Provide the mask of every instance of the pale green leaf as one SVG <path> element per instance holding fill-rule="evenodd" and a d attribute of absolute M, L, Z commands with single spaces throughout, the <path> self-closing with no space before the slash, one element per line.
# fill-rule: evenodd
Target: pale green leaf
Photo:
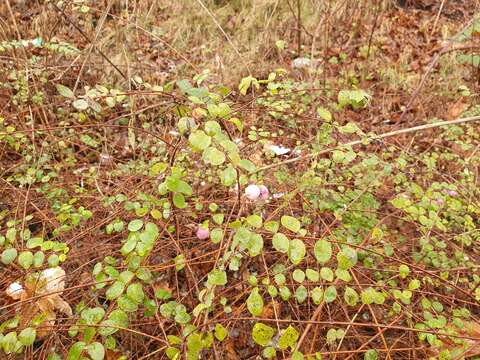
<path fill-rule="evenodd" d="M 285 215 L 281 217 L 281 222 L 282 226 L 291 231 L 296 233 L 300 231 L 301 226 L 300 221 L 293 217 L 291 216 Z"/>
<path fill-rule="evenodd" d="M 262 313 L 264 305 L 264 302 L 262 297 L 259 293 L 259 289 L 258 288 L 254 288 L 251 292 L 246 302 L 248 311 L 254 316 L 260 316 Z"/>

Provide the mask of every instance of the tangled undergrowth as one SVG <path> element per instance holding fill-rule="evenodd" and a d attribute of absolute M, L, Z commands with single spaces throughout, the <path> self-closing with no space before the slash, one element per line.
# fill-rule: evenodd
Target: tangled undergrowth
<path fill-rule="evenodd" d="M 4 69 L 0 73 L 0 163 L 2 195 L 0 199 L 0 265 L 2 270 L 0 306 L 0 357 L 11 359 L 238 359 L 263 358 L 318 359 L 459 359 L 480 357 L 480 246 L 480 146 L 478 90 L 478 48 L 474 41 L 480 33 L 480 22 L 456 23 L 453 32 L 445 23 L 442 31 L 454 35 L 430 68 L 424 60 L 405 69 L 414 51 L 394 51 L 383 26 L 376 36 L 359 26 L 354 37 L 361 45 L 321 52 L 329 57 L 320 64 L 308 57 L 293 60 L 294 70 L 284 66 L 265 75 L 252 73 L 232 86 L 221 83 L 212 68 L 180 78 L 176 73 L 160 81 L 156 72 L 149 77 L 132 66 L 108 68 L 128 82 L 94 78 L 100 71 L 92 56 L 112 61 L 100 45 L 88 47 L 82 42 L 98 38 L 84 29 L 81 38 L 32 36 L 19 19 L 0 43 L 0 54 Z M 72 29 L 84 28 L 95 10 L 84 0 L 67 4 L 47 4 L 34 23 L 54 20 L 46 16 L 48 10 Z M 377 8 L 408 31 L 414 15 L 402 9 Z M 94 27 L 105 23 L 122 24 L 109 5 Z M 275 43 L 279 63 L 289 56 L 287 43 L 281 39 Z M 414 88 L 423 73 L 435 80 L 427 89 Z M 7 0 L 5 12 L 16 18 L 15 7 Z M 136 14 L 137 8 L 125 4 L 127 14 Z M 440 29 L 432 43 L 442 43 Z M 406 89 L 414 94 L 410 103 Z"/>

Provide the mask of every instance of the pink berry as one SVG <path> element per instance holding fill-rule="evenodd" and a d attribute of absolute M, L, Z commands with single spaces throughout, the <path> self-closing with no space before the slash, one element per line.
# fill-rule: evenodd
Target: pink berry
<path fill-rule="evenodd" d="M 201 226 L 199 226 L 196 233 L 197 238 L 201 240 L 205 240 L 205 239 L 209 238 L 209 229 Z"/>
<path fill-rule="evenodd" d="M 260 198 L 263 200 L 267 200 L 269 197 L 269 192 L 268 188 L 264 185 L 261 185 L 259 186 L 260 190 Z"/>
<path fill-rule="evenodd" d="M 245 190 L 245 195 L 248 199 L 253 201 L 257 200 L 260 195 L 261 191 L 261 189 L 256 185 L 252 184 L 248 186 L 247 186 Z"/>
<path fill-rule="evenodd" d="M 447 192 L 449 196 L 454 197 L 458 195 L 457 191 L 453 190 L 448 190 Z"/>

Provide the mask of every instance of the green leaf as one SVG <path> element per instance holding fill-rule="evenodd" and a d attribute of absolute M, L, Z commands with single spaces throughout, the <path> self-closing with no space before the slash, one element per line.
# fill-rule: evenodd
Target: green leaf
<path fill-rule="evenodd" d="M 109 300 L 113 300 L 119 297 L 123 292 L 125 288 L 125 283 L 124 283 L 120 281 L 116 281 L 107 289 L 106 294 L 106 298 Z"/>
<path fill-rule="evenodd" d="M 87 351 L 90 356 L 93 360 L 103 360 L 105 356 L 105 351 L 104 347 L 101 343 L 97 342 L 93 342 L 87 346 Z"/>
<path fill-rule="evenodd" d="M 286 282 L 286 278 L 284 274 L 280 273 L 279 274 L 275 274 L 275 275 L 274 279 L 276 284 L 280 286 L 280 285 L 284 285 Z"/>
<path fill-rule="evenodd" d="M 182 93 L 187 94 L 193 87 L 189 81 L 185 79 L 180 79 L 182 80 L 177 80 L 175 83 Z"/>
<path fill-rule="evenodd" d="M 298 303 L 302 303 L 306 300 L 308 296 L 308 292 L 305 286 L 301 285 L 296 289 L 295 293 L 295 297 Z"/>
<path fill-rule="evenodd" d="M 33 261 L 34 257 L 32 252 L 28 251 L 24 251 L 20 253 L 17 260 L 20 266 L 26 270 L 30 268 L 33 263 Z"/>
<path fill-rule="evenodd" d="M 316 259 L 318 263 L 323 264 L 329 261 L 332 255 L 332 250 L 331 243 L 325 240 L 319 240 L 315 243 L 314 250 L 314 254 Z"/>
<path fill-rule="evenodd" d="M 365 91 L 360 89 L 354 90 L 341 90 L 338 95 L 338 103 L 341 109 L 346 106 L 349 105 L 355 110 L 366 107 L 368 103 L 369 98 L 370 98 L 369 94 Z"/>
<path fill-rule="evenodd" d="M 168 176 L 166 180 L 166 185 L 168 189 L 169 190 L 173 192 L 179 192 L 184 194 L 188 196 L 192 195 L 192 189 L 190 185 L 184 181 L 175 177 L 169 176 Z"/>
<path fill-rule="evenodd" d="M 207 121 L 204 126 L 205 128 L 206 133 L 210 136 L 212 136 L 223 133 L 220 125 L 217 121 Z"/>
<path fill-rule="evenodd" d="M 223 185 L 228 187 L 234 184 L 237 178 L 237 174 L 235 170 L 232 166 L 229 165 L 229 166 L 224 169 L 221 173 L 220 179 Z"/>
<path fill-rule="evenodd" d="M 267 346 L 270 342 L 275 333 L 275 329 L 269 326 L 262 323 L 256 323 L 253 328 L 252 331 L 252 338 L 255 343 L 261 346 Z"/>
<path fill-rule="evenodd" d="M 57 90 L 60 95 L 64 97 L 72 99 L 74 98 L 74 94 L 72 90 L 65 86 L 60 84 L 57 84 L 56 87 Z"/>
<path fill-rule="evenodd" d="M 125 295 L 121 295 L 117 300 L 118 308 L 127 312 L 134 312 L 138 310 L 138 304 L 127 296 Z"/>
<path fill-rule="evenodd" d="M 376 303 L 380 301 L 379 295 L 375 289 L 371 287 L 367 287 L 369 288 L 363 290 L 361 293 L 361 300 L 363 304 L 367 305 L 371 304 L 375 302 Z M 382 295 L 381 292 L 380 295 Z"/>
<path fill-rule="evenodd" d="M 85 342 L 81 341 L 78 341 L 70 347 L 70 349 L 66 358 L 66 360 L 75 360 L 80 359 L 82 353 L 86 346 Z"/>
<path fill-rule="evenodd" d="M 317 114 L 324 120 L 328 122 L 332 121 L 332 115 L 330 111 L 325 108 L 321 107 L 317 108 Z"/>
<path fill-rule="evenodd" d="M 212 218 L 215 223 L 219 225 L 221 225 L 223 223 L 224 219 L 224 215 L 223 213 L 220 213 L 213 215 Z"/>
<path fill-rule="evenodd" d="M 318 282 L 320 278 L 320 275 L 318 271 L 309 268 L 307 269 L 306 270 L 306 276 L 308 280 L 314 282 Z"/>
<path fill-rule="evenodd" d="M 305 279 L 305 272 L 300 269 L 295 269 L 293 272 L 292 276 L 295 281 L 299 283 L 302 283 Z"/>
<path fill-rule="evenodd" d="M 83 99 L 76 99 L 72 104 L 75 109 L 79 111 L 83 111 L 87 109 L 88 109 L 89 106 L 87 101 Z"/>
<path fill-rule="evenodd" d="M 200 151 L 204 150 L 210 146 L 211 142 L 211 137 L 206 134 L 203 130 L 194 130 L 190 135 L 188 140 L 192 147 L 195 151 Z"/>
<path fill-rule="evenodd" d="M 183 254 L 179 254 L 174 258 L 176 271 L 181 271 L 185 266 L 185 257 Z"/>
<path fill-rule="evenodd" d="M 281 286 L 280 289 L 280 295 L 282 299 L 282 300 L 287 301 L 289 300 L 291 296 L 291 292 L 289 288 L 285 286 Z"/>
<path fill-rule="evenodd" d="M 177 311 L 174 318 L 175 321 L 180 324 L 186 324 L 190 322 L 191 318 L 191 316 L 184 310 L 180 311 Z"/>
<path fill-rule="evenodd" d="M 194 332 L 187 337 L 187 350 L 186 359 L 189 360 L 195 360 L 199 359 L 200 353 L 202 351 L 203 347 L 203 343 L 201 335 L 195 332 Z"/>
<path fill-rule="evenodd" d="M 44 262 L 45 258 L 45 256 L 43 252 L 41 251 L 37 251 L 34 255 L 33 262 L 33 266 L 36 268 L 38 268 L 42 266 Z"/>
<path fill-rule="evenodd" d="M 377 360 L 377 351 L 373 349 L 369 349 L 369 350 L 365 352 L 363 360 Z"/>
<path fill-rule="evenodd" d="M 268 346 L 269 347 L 265 347 L 262 352 L 262 356 L 268 359 L 272 359 L 275 358 L 276 354 L 276 351 L 274 347 Z"/>
<path fill-rule="evenodd" d="M 4 336 L 0 334 L 0 345 L 4 352 L 8 354 L 9 354 L 15 351 L 18 347 L 17 333 L 15 331 L 11 331 Z"/>
<path fill-rule="evenodd" d="M 59 265 L 60 261 L 60 259 L 58 255 L 57 254 L 53 254 L 48 257 L 47 261 L 50 267 L 55 267 Z"/>
<path fill-rule="evenodd" d="M 320 304 L 323 298 L 324 293 L 322 288 L 320 287 L 315 287 L 311 292 L 311 296 L 312 300 L 316 305 Z"/>
<path fill-rule="evenodd" d="M 30 327 L 23 329 L 18 336 L 18 339 L 22 345 L 27 346 L 29 346 L 33 344 L 35 340 L 36 336 L 36 330 L 33 328 Z"/>
<path fill-rule="evenodd" d="M 124 284 L 128 284 L 133 278 L 134 277 L 134 273 L 132 271 L 126 270 L 125 270 L 118 275 L 118 280 L 124 283 Z M 110 276 L 114 277 L 116 276 L 112 275 Z"/>
<path fill-rule="evenodd" d="M 33 237 L 28 240 L 26 245 L 28 246 L 26 247 L 30 249 L 41 246 L 43 242 L 43 238 L 39 237 Z"/>
<path fill-rule="evenodd" d="M 118 327 L 124 328 L 128 328 L 128 316 L 123 310 L 117 309 L 112 311 L 107 320 L 106 320 L 101 323 L 102 326 L 98 330 L 101 335 L 106 336 L 111 335 L 118 331 Z"/>
<path fill-rule="evenodd" d="M 359 300 L 359 296 L 357 292 L 354 289 L 347 286 L 345 289 L 344 294 L 344 299 L 348 306 L 356 306 Z"/>
<path fill-rule="evenodd" d="M 226 284 L 227 282 L 227 277 L 226 272 L 218 269 L 213 269 L 208 275 L 207 283 L 211 285 L 217 285 L 222 286 Z"/>
<path fill-rule="evenodd" d="M 350 282 L 352 278 L 348 270 L 338 268 L 335 270 L 335 274 L 337 278 L 346 282 Z"/>
<path fill-rule="evenodd" d="M 128 230 L 132 232 L 135 232 L 140 230 L 143 226 L 143 221 L 140 219 L 135 219 L 131 221 L 130 221 L 128 225 Z"/>
<path fill-rule="evenodd" d="M 252 315 L 255 316 L 260 316 L 263 310 L 264 304 L 263 297 L 259 294 L 259 290 L 256 286 L 252 291 L 247 299 L 246 304 L 247 304 L 247 308 Z"/>
<path fill-rule="evenodd" d="M 176 207 L 180 209 L 183 209 L 187 207 L 187 203 L 185 202 L 185 198 L 183 194 L 179 193 L 175 193 L 173 196 L 173 202 Z"/>
<path fill-rule="evenodd" d="M 300 222 L 295 217 L 285 215 L 281 217 L 281 222 L 282 226 L 291 231 L 296 233 L 300 230 L 301 226 Z"/>
<path fill-rule="evenodd" d="M 332 345 L 337 341 L 337 330 L 333 328 L 332 328 L 328 330 L 326 336 L 326 340 L 327 344 Z"/>
<path fill-rule="evenodd" d="M 294 240 L 290 241 L 288 252 L 288 256 L 290 261 L 295 265 L 297 265 L 302 261 L 306 254 L 306 249 L 305 245 L 302 240 L 296 239 L 292 239 Z"/>
<path fill-rule="evenodd" d="M 281 350 L 285 350 L 290 347 L 292 349 L 296 348 L 295 347 L 300 334 L 299 333 L 295 328 L 290 325 L 288 328 L 283 331 L 279 339 L 278 340 L 278 346 Z"/>
<path fill-rule="evenodd" d="M 249 173 L 252 173 L 256 171 L 256 167 L 252 161 L 246 159 L 242 159 L 239 163 L 238 166 L 245 170 Z"/>
<path fill-rule="evenodd" d="M 239 86 L 239 90 L 241 95 L 246 95 L 247 92 L 251 85 L 254 84 L 257 88 L 258 86 L 258 84 L 257 79 L 249 75 L 248 77 L 242 78 L 240 83 Z"/>
<path fill-rule="evenodd" d="M 290 240 L 282 233 L 275 233 L 272 239 L 272 245 L 274 249 L 282 253 L 287 253 L 289 249 Z"/>
<path fill-rule="evenodd" d="M 180 350 L 174 347 L 168 347 L 165 351 L 166 356 L 171 360 L 176 360 L 180 359 Z"/>
<path fill-rule="evenodd" d="M 138 241 L 138 237 L 136 236 L 129 236 L 127 240 L 123 245 L 120 250 L 121 254 L 125 256 L 129 254 L 130 252 L 134 250 L 136 246 Z"/>
<path fill-rule="evenodd" d="M 403 264 L 399 266 L 399 274 L 400 278 L 404 279 L 409 275 L 410 271 L 409 267 L 407 265 Z"/>
<path fill-rule="evenodd" d="M 299 351 L 294 351 L 292 355 L 291 360 L 303 360 L 305 359 L 303 353 L 302 353 Z"/>
<path fill-rule="evenodd" d="M 415 290 L 419 288 L 420 288 L 421 284 L 421 283 L 418 279 L 414 279 L 410 281 L 408 286 L 409 290 Z"/>
<path fill-rule="evenodd" d="M 171 298 L 171 293 L 169 290 L 162 288 L 160 288 L 155 290 L 155 297 L 158 299 L 163 300 L 167 300 Z"/>
<path fill-rule="evenodd" d="M 152 165 L 149 170 L 149 175 L 155 177 L 165 172 L 168 168 L 168 164 L 164 162 L 157 162 Z"/>
<path fill-rule="evenodd" d="M 327 287 L 324 294 L 325 301 L 326 303 L 330 303 L 334 301 L 335 300 L 337 296 L 337 292 L 336 287 L 332 285 L 332 286 Z"/>
<path fill-rule="evenodd" d="M 258 228 L 260 228 L 261 227 L 263 222 L 261 217 L 258 215 L 254 214 L 252 215 L 251 215 L 246 218 L 247 223 L 253 227 Z"/>
<path fill-rule="evenodd" d="M 270 297 L 274 298 L 278 295 L 278 291 L 276 287 L 273 285 L 268 285 L 267 290 L 267 291 L 270 296 Z"/>
<path fill-rule="evenodd" d="M 210 237 L 211 241 L 215 244 L 217 244 L 221 242 L 224 236 L 223 230 L 220 228 L 214 228 L 210 233 Z"/>
<path fill-rule="evenodd" d="M 337 260 L 339 268 L 346 270 L 350 269 L 352 267 L 357 263 L 358 259 L 357 255 L 357 251 L 350 247 L 344 247 L 337 255 Z"/>
<path fill-rule="evenodd" d="M 404 194 L 400 194 L 395 198 L 390 201 L 394 207 L 400 209 L 404 209 L 408 208 L 412 204 L 411 200 L 407 198 Z"/>
<path fill-rule="evenodd" d="M 248 249 L 250 257 L 254 257 L 260 255 L 263 249 L 264 242 L 262 236 L 258 234 L 252 234 L 247 242 L 246 247 Z"/>
<path fill-rule="evenodd" d="M 94 307 L 96 308 L 89 308 L 82 310 L 81 314 L 81 318 L 86 321 L 87 325 L 94 325 L 100 322 L 103 318 L 105 314 L 105 310 L 103 308 L 99 307 Z"/>
<path fill-rule="evenodd" d="M 127 296 L 138 304 L 139 304 L 144 301 L 145 295 L 143 289 L 142 284 L 138 283 L 133 283 L 128 286 L 126 293 Z"/>
<path fill-rule="evenodd" d="M 350 122 L 345 125 L 338 128 L 339 132 L 345 134 L 352 134 L 356 133 L 360 130 L 357 125 L 351 122 Z"/>
<path fill-rule="evenodd" d="M 327 281 L 332 282 L 334 278 L 334 274 L 332 270 L 330 268 L 326 267 L 322 267 L 320 271 L 320 274 L 321 278 Z"/>
<path fill-rule="evenodd" d="M 225 162 L 226 158 L 225 154 L 214 147 L 209 147 L 204 150 L 202 157 L 205 163 L 210 164 L 216 166 L 223 164 Z"/>
<path fill-rule="evenodd" d="M 276 233 L 278 231 L 279 227 L 279 223 L 276 221 L 268 221 L 264 223 L 264 229 L 272 233 Z"/>
<path fill-rule="evenodd" d="M 214 332 L 215 338 L 221 342 L 222 341 L 228 336 L 228 332 L 227 330 L 222 324 L 218 323 L 215 325 Z"/>
<path fill-rule="evenodd" d="M 286 45 L 286 42 L 283 40 L 277 40 L 275 43 L 276 47 L 280 50 L 284 50 Z"/>
<path fill-rule="evenodd" d="M 3 264 L 7 265 L 13 262 L 17 256 L 18 253 L 16 249 L 14 248 L 8 248 L 3 251 L 1 255 L 1 260 Z"/>

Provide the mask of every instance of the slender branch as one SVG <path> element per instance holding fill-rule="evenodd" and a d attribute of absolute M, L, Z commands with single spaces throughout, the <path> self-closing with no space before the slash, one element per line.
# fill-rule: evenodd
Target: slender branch
<path fill-rule="evenodd" d="M 444 121 L 428 124 L 421 125 L 409 128 L 402 129 L 389 132 L 363 139 L 341 144 L 334 147 L 315 152 L 305 155 L 283 161 L 265 166 L 258 169 L 254 172 L 256 173 L 280 166 L 297 162 L 299 161 L 317 157 L 317 156 L 325 154 L 341 148 L 358 145 L 363 143 L 367 140 L 373 141 L 390 137 L 402 134 L 426 130 L 428 129 L 451 125 L 478 121 L 480 120 L 480 116 L 475 116 L 471 117 L 463 118 L 452 120 Z"/>

